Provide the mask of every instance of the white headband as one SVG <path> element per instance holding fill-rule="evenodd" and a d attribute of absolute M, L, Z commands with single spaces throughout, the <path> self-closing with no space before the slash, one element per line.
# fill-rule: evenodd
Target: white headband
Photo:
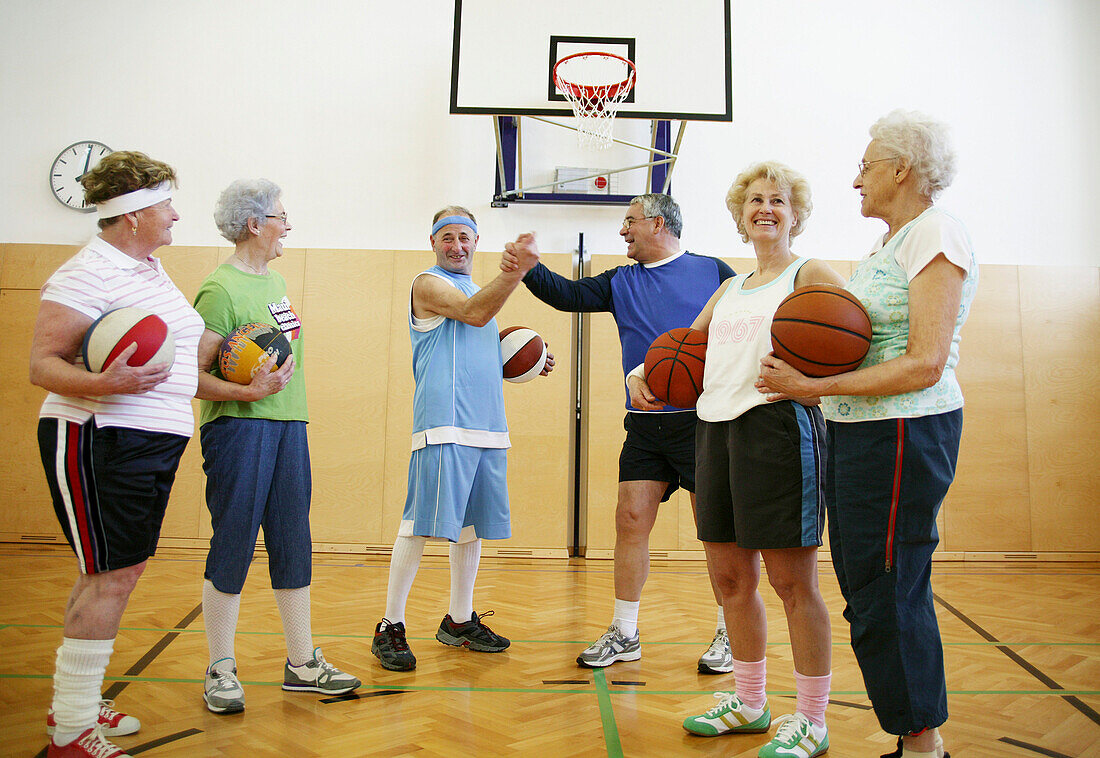
<path fill-rule="evenodd" d="M 105 219 L 117 217 L 127 213 L 149 207 L 172 197 L 172 189 L 169 182 L 164 182 L 154 188 L 145 188 L 102 201 L 96 205 L 98 219 Z"/>

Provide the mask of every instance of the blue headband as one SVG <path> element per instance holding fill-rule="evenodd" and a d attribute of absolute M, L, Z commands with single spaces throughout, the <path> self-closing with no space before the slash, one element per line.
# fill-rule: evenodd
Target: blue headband
<path fill-rule="evenodd" d="M 460 224 L 468 226 L 476 236 L 478 232 L 476 223 L 471 219 L 465 216 L 447 216 L 440 219 L 432 226 L 431 235 L 433 236 L 443 227 L 452 224 Z"/>

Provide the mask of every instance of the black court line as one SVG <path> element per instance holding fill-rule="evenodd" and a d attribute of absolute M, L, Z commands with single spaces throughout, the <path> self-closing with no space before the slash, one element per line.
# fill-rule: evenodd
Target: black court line
<path fill-rule="evenodd" d="M 1052 690 L 1064 690 L 1065 688 L 1017 653 L 1004 645 L 996 644 L 998 650 Z M 934 600 L 989 642 L 999 643 L 999 640 L 946 601 L 941 597 L 933 593 Z M 1095 710 L 1075 696 L 1067 695 L 1061 698 L 1091 720 L 1095 724 L 1100 725 L 1100 714 Z"/>
<path fill-rule="evenodd" d="M 616 680 L 613 680 L 609 683 L 613 685 L 638 686 L 646 686 L 646 682 L 642 681 Z"/>
<path fill-rule="evenodd" d="M 592 682 L 588 680 L 574 679 L 565 679 L 561 680 L 544 680 L 541 682 L 545 685 L 567 684 L 574 685 L 592 684 Z"/>
<path fill-rule="evenodd" d="M 1073 757 L 1059 752 L 1017 740 L 1007 737 L 1002 737 L 997 741 L 1025 749 L 1036 753 L 1054 758 L 1073 758 Z"/>
<path fill-rule="evenodd" d="M 190 736 L 203 733 L 200 729 L 194 728 L 153 740 L 132 748 L 126 749 L 129 754 L 134 755 L 171 743 Z"/>
<path fill-rule="evenodd" d="M 873 710 L 873 705 L 861 703 L 856 703 L 845 701 L 836 700 L 830 698 L 827 704 L 843 707 L 854 708 L 862 710 Z M 792 700 L 796 700 L 796 695 L 786 695 L 782 697 Z"/>
<path fill-rule="evenodd" d="M 202 611 L 202 604 L 200 603 L 173 627 L 176 631 L 168 632 L 143 656 L 125 672 L 125 676 L 137 676 L 178 636 L 180 632 L 188 627 Z M 114 681 L 103 693 L 104 699 L 114 699 L 129 685 L 129 681 Z"/>
<path fill-rule="evenodd" d="M 408 690 L 392 690 L 380 690 L 364 693 L 351 693 L 334 697 L 321 699 L 319 702 L 327 704 L 349 701 L 374 697 L 408 693 Z"/>

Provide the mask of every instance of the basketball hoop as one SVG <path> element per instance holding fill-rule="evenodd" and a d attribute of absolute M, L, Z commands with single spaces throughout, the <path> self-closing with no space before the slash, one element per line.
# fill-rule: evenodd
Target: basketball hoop
<path fill-rule="evenodd" d="M 583 52 L 564 57 L 558 61 L 554 68 L 554 83 L 558 90 L 569 100 L 577 121 L 578 138 L 581 146 L 603 149 L 611 145 L 613 123 L 618 108 L 635 84 L 635 64 L 628 59 L 610 53 L 598 52 Z"/>

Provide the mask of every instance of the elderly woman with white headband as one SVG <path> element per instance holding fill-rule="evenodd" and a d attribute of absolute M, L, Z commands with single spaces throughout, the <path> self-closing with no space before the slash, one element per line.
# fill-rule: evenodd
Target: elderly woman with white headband
<path fill-rule="evenodd" d="M 116 712 L 101 697 L 101 686 L 124 609 L 148 558 L 154 554 L 168 497 L 181 456 L 194 428 L 191 400 L 197 388 L 197 350 L 204 323 L 152 254 L 172 241 L 172 224 L 179 219 L 171 201 L 175 169 L 138 152 L 113 152 L 82 178 L 86 201 L 98 209 L 100 233 L 59 269 L 44 284 L 31 349 L 30 382 L 49 391 L 41 410 L 38 434 L 41 456 L 58 520 L 78 560 L 79 572 L 64 614 L 64 639 L 56 657 L 53 704 L 47 717 L 47 730 L 52 736 L 48 756 L 125 755 L 105 737 L 133 733 L 141 726 L 136 718 Z M 174 362 L 133 367 L 126 364 L 137 344 L 128 347 L 100 373 L 88 372 L 78 359 L 87 328 L 107 311 L 134 306 L 153 312 L 166 322 L 175 340 Z"/>
<path fill-rule="evenodd" d="M 919 113 L 897 110 L 874 122 L 853 186 L 860 193 L 862 215 L 883 220 L 889 227 L 855 269 L 847 288 L 863 302 L 872 320 L 872 343 L 860 369 L 828 378 L 807 378 L 773 356 L 763 359 L 757 388 L 773 399 L 789 396 L 821 396 L 828 432 L 826 499 L 833 566 L 847 605 L 843 616 L 850 622 L 852 644 L 870 699 L 883 731 L 900 736 L 894 757 L 943 758 L 945 754 L 938 728 L 948 719 L 943 653 L 930 583 L 932 554 L 938 542 L 936 515 L 954 476 L 961 435 L 963 398 L 956 374 L 960 334 L 977 287 L 978 267 L 967 231 L 959 220 L 934 206 L 935 197 L 955 178 L 955 158 L 945 125 Z"/>
<path fill-rule="evenodd" d="M 202 601 L 209 655 L 203 695 L 208 710 L 222 715 L 244 711 L 244 691 L 238 678 L 234 640 L 243 588 L 261 524 L 264 532 L 270 580 L 283 623 L 287 652 L 282 689 L 340 695 L 359 687 L 360 680 L 333 667 L 312 643 L 310 595 L 312 548 L 309 519 L 311 486 L 305 377 L 302 368 L 303 337 L 301 320 L 289 298 L 285 279 L 268 265 L 283 255 L 283 240 L 292 228 L 280 197 L 282 189 L 267 179 L 235 181 L 220 194 L 213 216 L 221 235 L 235 245 L 234 253 L 202 282 L 194 303 L 206 326 L 199 344 L 200 439 L 207 479 L 206 496 L 213 531 L 205 568 Z M 235 384 L 222 378 L 216 361 L 221 343 L 233 330 L 250 322 L 276 325 L 291 344 L 292 354 L 278 371 L 257 371 L 250 384 Z"/>

